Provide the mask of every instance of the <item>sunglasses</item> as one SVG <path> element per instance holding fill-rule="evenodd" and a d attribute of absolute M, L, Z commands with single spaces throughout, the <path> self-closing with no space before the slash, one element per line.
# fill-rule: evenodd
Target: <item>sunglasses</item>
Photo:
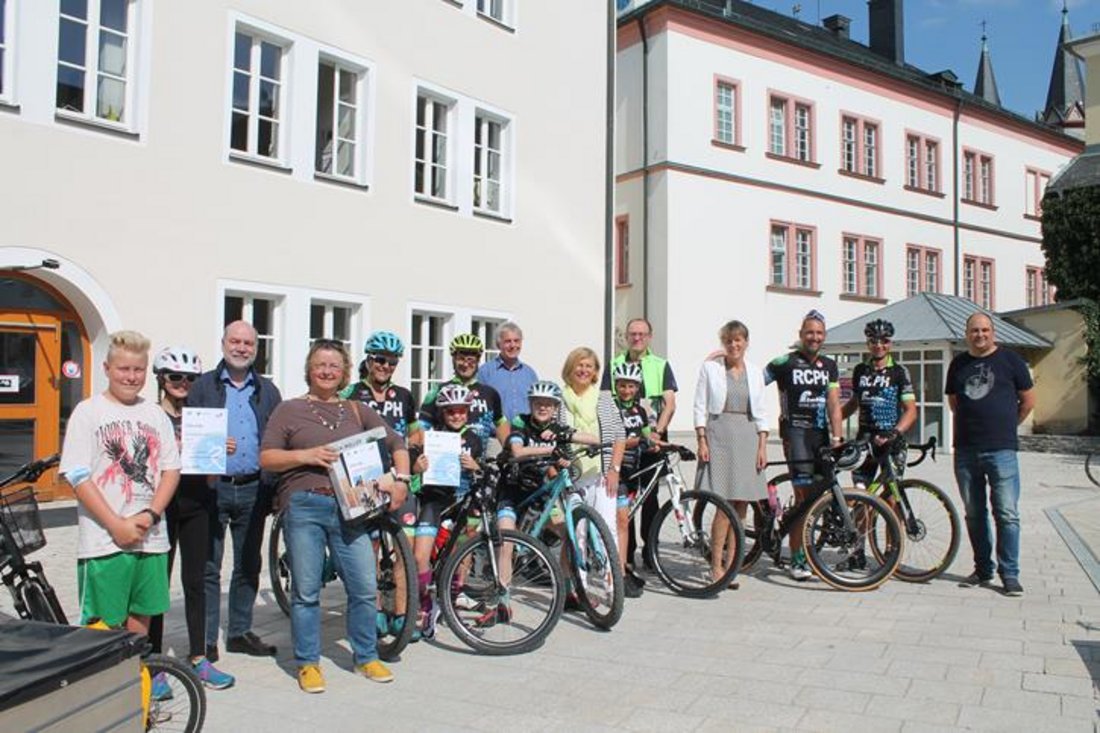
<path fill-rule="evenodd" d="M 168 373 L 164 375 L 165 380 L 172 383 L 180 383 L 186 380 L 189 383 L 194 383 L 197 379 L 198 375 L 193 374 L 173 373 Z"/>
<path fill-rule="evenodd" d="M 878 344 L 887 345 L 891 343 L 891 339 L 887 338 L 869 338 L 867 341 L 868 344 Z"/>
<path fill-rule="evenodd" d="M 387 365 L 393 367 L 397 366 L 400 360 L 399 357 L 376 354 L 374 355 L 369 355 L 366 359 L 370 362 L 379 365 Z"/>
<path fill-rule="evenodd" d="M 476 352 L 456 352 L 453 357 L 455 361 L 476 361 L 480 359 L 480 353 Z"/>

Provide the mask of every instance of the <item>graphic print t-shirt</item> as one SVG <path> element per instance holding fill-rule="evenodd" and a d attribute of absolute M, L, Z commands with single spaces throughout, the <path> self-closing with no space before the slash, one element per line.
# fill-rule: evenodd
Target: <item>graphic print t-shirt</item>
<path fill-rule="evenodd" d="M 828 428 L 826 402 L 828 390 L 838 388 L 839 376 L 837 364 L 832 358 L 819 355 L 811 360 L 797 350 L 772 360 L 764 370 L 765 384 L 777 383 L 780 396 L 781 418 L 789 427 L 814 430 L 823 430 Z"/>
<path fill-rule="evenodd" d="M 370 387 L 361 381 L 346 390 L 340 395 L 346 399 L 356 399 L 370 406 L 396 432 L 404 438 L 419 429 L 415 402 L 409 389 L 391 383 L 385 386 L 381 399 L 376 399 Z"/>
<path fill-rule="evenodd" d="M 909 372 L 903 365 L 895 363 L 891 358 L 883 368 L 877 369 L 869 362 L 860 363 L 853 369 L 853 391 L 859 407 L 859 431 L 863 434 L 872 434 L 888 432 L 893 430 L 901 416 L 903 403 L 915 399 L 913 384 Z"/>
<path fill-rule="evenodd" d="M 979 450 L 1016 450 L 1018 446 L 1017 430 L 1018 392 L 1033 388 L 1033 383 L 1025 361 L 1017 354 L 1000 346 L 993 353 L 983 357 L 975 357 L 966 352 L 957 355 L 950 364 L 946 376 L 945 393 L 957 397 L 957 408 L 954 412 L 954 446 Z"/>
<path fill-rule="evenodd" d="M 156 488 L 164 471 L 180 468 L 181 464 L 173 427 L 167 415 L 158 405 L 142 400 L 133 405 L 122 405 L 102 395 L 95 395 L 75 407 L 67 426 L 59 471 L 73 487 L 87 480 L 94 483 L 111 509 L 122 517 L 131 516 L 150 506 Z M 162 553 L 170 549 L 164 522 L 152 526 L 141 543 L 123 548 L 117 546 L 106 529 L 87 512 L 82 504 L 78 504 L 78 559 L 106 556 L 124 550 L 133 552 Z"/>
<path fill-rule="evenodd" d="M 495 436 L 496 427 L 506 421 L 503 414 L 501 398 L 496 390 L 489 386 L 475 382 L 467 385 L 473 400 L 468 417 L 468 427 L 476 433 L 483 445 L 487 445 L 489 440 Z M 419 414 L 420 427 L 425 430 L 439 428 L 443 424 L 441 410 L 435 403 L 440 388 L 436 386 L 425 398 Z"/>

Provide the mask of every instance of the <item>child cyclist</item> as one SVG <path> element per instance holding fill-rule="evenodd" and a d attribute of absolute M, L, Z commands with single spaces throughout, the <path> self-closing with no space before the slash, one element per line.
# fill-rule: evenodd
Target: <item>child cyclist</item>
<path fill-rule="evenodd" d="M 457 487 L 423 484 L 420 489 L 419 510 L 415 534 L 414 549 L 417 564 L 420 605 L 419 633 L 424 638 L 433 638 L 436 617 L 429 590 L 432 574 L 430 564 L 432 551 L 439 528 L 442 511 L 469 492 L 472 475 L 478 468 L 477 460 L 482 454 L 482 443 L 479 437 L 467 424 L 474 397 L 466 386 L 453 383 L 444 385 L 436 395 L 435 404 L 439 411 L 442 423 L 435 430 L 459 434 L 461 443 L 459 483 Z M 428 456 L 422 455 L 418 461 L 422 470 L 428 469 Z"/>

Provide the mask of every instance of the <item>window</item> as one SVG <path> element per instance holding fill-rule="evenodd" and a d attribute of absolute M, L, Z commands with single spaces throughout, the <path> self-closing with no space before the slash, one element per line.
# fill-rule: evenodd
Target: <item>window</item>
<path fill-rule="evenodd" d="M 1044 268 L 1028 266 L 1026 270 L 1026 297 L 1027 307 L 1045 306 L 1055 302 L 1055 289 L 1049 284 Z"/>
<path fill-rule="evenodd" d="M 239 26 L 234 39 L 230 148 L 237 152 L 266 159 L 281 161 L 287 158 L 282 143 L 285 96 L 285 49 L 281 43 Z"/>
<path fill-rule="evenodd" d="M 846 294 L 874 298 L 880 297 L 881 287 L 880 257 L 881 247 L 880 241 L 853 235 L 845 235 L 842 244 L 842 271 L 843 275 L 842 292 Z"/>
<path fill-rule="evenodd" d="M 310 342 L 319 338 L 335 340 L 342 342 L 354 359 L 355 349 L 352 343 L 352 336 L 353 316 L 355 312 L 355 306 L 312 301 L 310 305 L 310 323 L 309 338 Z"/>
<path fill-rule="evenodd" d="M 56 107 L 59 111 L 126 126 L 132 126 L 131 102 L 133 94 L 132 73 L 134 66 L 134 2 L 130 0 L 60 0 L 56 96 Z"/>
<path fill-rule="evenodd" d="M 365 111 L 364 72 L 350 67 L 339 61 L 321 57 L 318 66 L 318 81 L 316 123 L 315 172 L 362 182 L 365 172 L 365 147 L 361 130 Z"/>
<path fill-rule="evenodd" d="M 770 285 L 775 287 L 810 291 L 814 290 L 816 283 L 815 265 L 816 261 L 816 233 L 814 229 L 806 226 L 783 223 L 773 223 L 771 227 L 770 244 Z"/>
<path fill-rule="evenodd" d="M 871 178 L 879 178 L 879 149 L 878 134 L 879 126 L 877 122 L 850 115 L 843 115 L 841 121 L 841 171 Z"/>
<path fill-rule="evenodd" d="M 922 192 L 940 193 L 939 171 L 939 141 L 914 133 L 907 133 L 906 138 L 906 187 L 911 190 Z"/>
<path fill-rule="evenodd" d="M 1026 168 L 1025 216 L 1036 218 L 1041 217 L 1042 211 L 1041 203 L 1046 187 L 1050 180 L 1050 173 L 1038 169 Z"/>
<path fill-rule="evenodd" d="M 988 309 L 994 309 L 994 262 L 990 259 L 964 255 L 963 268 L 963 296 L 971 300 L 981 307 Z"/>
<path fill-rule="evenodd" d="M 986 154 L 964 148 L 963 155 L 963 201 L 990 206 L 994 206 L 994 169 L 993 158 Z"/>
<path fill-rule="evenodd" d="M 772 155 L 809 163 L 813 162 L 815 154 L 814 143 L 814 116 L 812 103 L 782 96 L 772 95 L 769 99 L 769 151 Z"/>
<path fill-rule="evenodd" d="M 471 319 L 471 332 L 481 338 L 485 348 L 484 350 L 483 361 L 487 362 L 497 357 L 500 352 L 496 347 L 498 330 L 499 327 L 505 320 L 490 317 L 474 316 Z"/>
<path fill-rule="evenodd" d="M 242 293 L 232 294 L 227 293 L 224 298 L 223 311 L 223 326 L 238 320 L 250 322 L 257 331 L 257 342 L 255 368 L 261 375 L 274 379 L 277 372 L 276 357 L 277 335 L 275 328 L 278 301 L 272 296 Z"/>
<path fill-rule="evenodd" d="M 906 292 L 909 297 L 922 292 L 940 293 L 940 250 L 913 245 L 908 245 L 906 252 Z"/>
<path fill-rule="evenodd" d="M 0 0 L 0 100 L 11 98 L 11 37 L 13 33 L 12 19 L 9 14 L 13 12 L 14 0 Z"/>
<path fill-rule="evenodd" d="M 715 76 L 714 107 L 714 141 L 722 145 L 735 146 L 741 146 L 740 113 L 740 86 L 738 81 Z"/>
<path fill-rule="evenodd" d="M 503 24 L 507 25 L 511 25 L 510 18 L 506 15 L 509 10 L 508 5 L 510 4 L 509 0 L 477 0 L 477 13 Z"/>
<path fill-rule="evenodd" d="M 416 129 L 414 175 L 414 188 L 417 195 L 447 201 L 450 192 L 448 184 L 449 170 L 449 155 L 451 142 L 449 132 L 452 102 L 423 93 L 418 93 L 416 105 Z"/>
<path fill-rule="evenodd" d="M 445 365 L 447 361 L 447 342 L 450 336 L 452 315 L 448 314 L 414 311 L 412 315 L 410 347 L 410 360 L 411 372 L 410 387 L 415 401 L 418 405 L 432 388 L 445 380 Z"/>
<path fill-rule="evenodd" d="M 630 272 L 629 267 L 630 263 L 629 220 L 627 216 L 620 216 L 615 219 L 616 231 L 616 252 L 615 261 L 616 285 L 621 286 L 630 285 Z"/>
<path fill-rule="evenodd" d="M 474 138 L 474 175 L 473 203 L 474 209 L 495 214 L 503 214 L 504 188 L 504 174 L 506 163 L 504 159 L 508 126 L 506 121 L 493 117 L 479 110 L 475 115 Z"/>

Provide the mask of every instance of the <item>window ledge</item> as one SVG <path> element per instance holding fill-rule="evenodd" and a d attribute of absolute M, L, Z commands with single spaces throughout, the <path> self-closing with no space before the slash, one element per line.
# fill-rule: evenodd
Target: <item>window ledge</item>
<path fill-rule="evenodd" d="M 120 124 L 69 112 L 59 109 L 55 109 L 55 121 L 63 124 L 96 129 L 123 139 L 140 140 L 139 132 Z"/>
<path fill-rule="evenodd" d="M 496 221 L 507 224 L 513 224 L 513 219 L 504 215 L 487 210 L 475 208 L 472 211 L 473 215 L 478 217 Z"/>
<path fill-rule="evenodd" d="M 1024 213 L 1024 219 L 1032 221 L 1039 222 L 1043 221 L 1041 215 L 1036 215 Z"/>
<path fill-rule="evenodd" d="M 253 155 L 234 150 L 230 150 L 228 157 L 229 160 L 235 162 L 288 174 L 292 173 L 292 167 L 280 161 Z"/>
<path fill-rule="evenodd" d="M 414 202 L 420 204 L 455 212 L 459 210 L 458 206 L 445 200 L 431 198 L 429 197 L 417 194 L 418 195 L 414 195 Z"/>
<path fill-rule="evenodd" d="M 820 169 L 821 165 L 822 164 L 811 161 L 806 161 L 796 158 L 784 155 L 780 155 L 770 152 L 766 152 L 765 154 L 767 158 L 791 164 L 814 169 Z"/>
<path fill-rule="evenodd" d="M 13 101 L 4 99 L 0 99 L 0 111 L 16 114 L 21 113 L 21 106 L 17 103 Z"/>
<path fill-rule="evenodd" d="M 500 29 L 512 34 L 516 33 L 516 29 L 512 26 L 500 20 L 498 20 L 487 14 L 480 12 L 476 13 L 480 19 Z"/>
<path fill-rule="evenodd" d="M 982 202 L 977 200 L 963 198 L 959 200 L 965 204 L 993 211 L 999 210 L 996 205 Z"/>
<path fill-rule="evenodd" d="M 883 305 L 889 303 L 888 299 L 879 297 L 867 296 L 858 294 L 846 293 L 842 293 L 839 297 L 840 300 L 847 301 Z"/>
<path fill-rule="evenodd" d="M 317 171 L 313 174 L 315 180 L 334 185 L 363 191 L 367 191 L 370 187 L 368 183 L 349 178 Z"/>
<path fill-rule="evenodd" d="M 882 185 L 886 183 L 885 179 L 857 172 L 849 171 L 843 168 L 841 168 L 837 171 L 840 175 Z"/>
<path fill-rule="evenodd" d="M 463 2 L 460 0 L 444 0 L 447 4 L 460 9 L 463 7 Z"/>
<path fill-rule="evenodd" d="M 766 287 L 766 291 L 783 294 L 804 296 L 813 297 L 821 297 L 822 291 L 817 290 L 797 288 L 771 284 Z"/>
<path fill-rule="evenodd" d="M 617 283 L 615 286 L 616 290 L 626 290 L 632 288 L 632 283 L 626 282 L 628 283 Z"/>
<path fill-rule="evenodd" d="M 727 150 L 738 152 L 745 152 L 746 148 L 742 145 L 734 143 L 728 143 L 713 138 L 711 141 L 712 146 Z"/>
<path fill-rule="evenodd" d="M 903 188 L 907 191 L 917 193 L 942 199 L 945 198 L 945 194 L 941 192 L 919 187 L 914 187 L 906 184 Z"/>

